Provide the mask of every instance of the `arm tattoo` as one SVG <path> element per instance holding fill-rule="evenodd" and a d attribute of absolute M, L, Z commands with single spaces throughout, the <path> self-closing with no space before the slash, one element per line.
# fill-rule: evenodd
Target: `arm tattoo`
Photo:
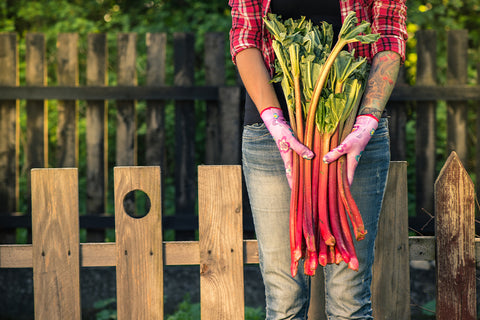
<path fill-rule="evenodd" d="M 359 114 L 371 114 L 378 118 L 380 118 L 393 90 L 398 75 L 400 64 L 400 57 L 396 52 L 389 51 L 377 53 L 373 59 L 371 69 L 363 99 L 359 109 Z"/>

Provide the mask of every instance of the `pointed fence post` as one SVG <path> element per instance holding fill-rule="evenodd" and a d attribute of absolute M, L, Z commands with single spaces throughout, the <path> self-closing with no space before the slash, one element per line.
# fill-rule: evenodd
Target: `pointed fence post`
<path fill-rule="evenodd" d="M 436 320 L 459 319 L 476 319 L 476 289 L 475 266 L 475 210 L 474 203 L 475 197 L 474 186 L 471 180 L 456 153 L 452 152 L 447 160 L 440 173 L 435 184 L 435 223 L 436 245 L 436 286 L 437 290 L 436 315 Z"/>

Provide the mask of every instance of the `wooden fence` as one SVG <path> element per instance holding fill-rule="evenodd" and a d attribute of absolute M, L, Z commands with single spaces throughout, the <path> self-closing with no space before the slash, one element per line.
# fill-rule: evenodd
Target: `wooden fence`
<path fill-rule="evenodd" d="M 29 245 L 0 245 L 0 268 L 33 268 L 35 319 L 81 319 L 79 273 L 80 267 L 115 266 L 117 279 L 117 305 L 118 319 L 163 319 L 163 269 L 165 265 L 199 265 L 201 313 L 201 319 L 244 319 L 244 291 L 243 264 L 259 263 L 256 240 L 244 240 L 242 226 L 242 180 L 240 166 L 202 166 L 198 167 L 199 241 L 162 241 L 161 173 L 159 167 L 116 167 L 114 172 L 116 243 L 79 243 L 78 170 L 73 168 L 55 169 L 33 169 L 32 174 L 32 199 L 33 243 Z M 435 192 L 437 215 L 435 237 L 408 237 L 406 162 L 391 162 L 384 205 L 382 211 L 377 241 L 372 290 L 375 319 L 410 319 L 409 260 L 435 260 L 437 273 L 437 319 L 476 319 L 475 255 L 480 257 L 480 246 L 476 245 L 474 233 L 474 186 L 456 153 L 452 152 L 436 181 Z M 129 215 L 124 204 L 129 193 L 136 190 L 142 190 L 150 200 L 146 215 L 140 218 Z M 314 294 L 310 314 L 312 320 L 323 319 L 320 296 Z"/>
<path fill-rule="evenodd" d="M 82 175 L 86 180 L 86 214 L 81 216 L 80 226 L 87 229 L 87 241 L 104 241 L 104 228 L 114 228 L 112 213 L 106 215 L 107 195 L 113 193 L 108 183 L 114 166 L 133 165 L 160 165 L 174 183 L 175 196 L 173 205 L 174 216 L 164 216 L 164 228 L 176 230 L 177 239 L 192 239 L 197 228 L 195 174 L 196 170 L 195 147 L 195 127 L 199 120 L 195 115 L 195 103 L 205 101 L 205 158 L 197 161 L 206 164 L 239 164 L 242 108 L 242 90 L 240 86 L 226 86 L 226 34 L 206 33 L 203 57 L 195 53 L 193 34 L 173 33 L 173 61 L 167 61 L 167 35 L 162 33 L 146 35 L 146 60 L 142 84 L 138 85 L 137 33 L 118 33 L 116 41 L 116 64 L 112 67 L 108 65 L 109 48 L 106 34 L 88 34 L 86 49 L 85 75 L 80 77 L 78 46 L 79 38 L 77 34 L 58 34 L 56 57 L 47 56 L 44 34 L 30 33 L 25 36 L 25 78 L 20 80 L 19 44 L 16 34 L 0 33 L 0 176 L 0 243 L 11 243 L 15 241 L 15 228 L 30 227 L 30 189 L 21 198 L 19 194 L 19 176 L 29 175 L 30 169 L 48 167 L 49 162 L 55 167 L 79 167 L 80 163 L 86 163 Z M 425 212 L 434 215 L 433 190 L 439 160 L 436 141 L 438 134 L 436 116 L 439 99 L 447 101 L 447 116 L 448 140 L 445 156 L 454 149 L 469 170 L 480 177 L 480 166 L 475 163 L 480 156 L 478 147 L 475 155 L 468 155 L 469 131 L 477 140 L 480 136 L 480 120 L 475 124 L 468 123 L 468 112 L 477 113 L 480 96 L 480 86 L 467 84 L 467 67 L 468 33 L 465 29 L 448 31 L 448 60 L 446 85 L 438 85 L 437 38 L 435 30 L 424 30 L 416 33 L 418 62 L 415 86 L 406 85 L 401 78 L 392 95 L 388 108 L 390 116 L 392 160 L 402 161 L 414 159 L 415 175 L 412 179 L 415 187 L 416 215 L 409 218 L 411 228 L 418 230 L 427 223 L 424 234 L 433 234 L 433 223 L 427 224 L 431 219 Z M 47 147 L 49 141 L 47 103 L 52 100 L 57 100 L 58 116 L 54 160 Z M 173 100 L 175 109 L 174 146 L 166 146 L 165 106 Z M 417 116 L 414 155 L 407 154 L 407 123 L 412 120 L 412 114 Z M 79 121 L 85 124 L 86 157 L 79 159 Z M 47 69 L 56 64 L 56 84 L 46 83 Z M 25 103 L 26 130 L 20 132 L 20 102 Z M 204 79 L 198 81 L 195 70 L 197 61 L 203 61 Z M 248 208 L 245 202 L 245 230 L 253 230 Z M 145 134 L 138 133 L 137 119 L 145 119 Z M 173 79 L 169 82 L 166 75 L 167 65 L 174 65 Z M 115 127 L 115 143 L 108 144 L 109 128 Z M 112 102 L 116 119 L 108 121 L 108 109 Z M 86 103 L 84 119 L 79 117 L 79 102 Z M 138 115 L 138 101 L 147 103 L 144 114 Z M 175 153 L 170 163 L 166 163 L 166 155 Z M 106 78 L 114 78 L 114 85 L 108 85 Z M 115 149 L 115 155 L 108 155 L 110 149 Z M 166 170 L 174 165 L 173 173 Z M 86 79 L 79 86 L 79 78 Z"/>
<path fill-rule="evenodd" d="M 89 241 L 104 241 L 103 229 L 114 226 L 113 217 L 106 216 L 107 181 L 113 166 L 132 165 L 159 165 L 165 168 L 174 166 L 175 171 L 166 173 L 175 181 L 175 216 L 165 217 L 165 228 L 177 230 L 177 239 L 194 238 L 194 232 L 198 227 L 195 215 L 196 196 L 195 181 L 195 125 L 202 120 L 195 117 L 195 101 L 205 101 L 205 158 L 201 161 L 206 164 L 240 164 L 241 104 L 241 87 L 225 85 L 225 34 L 211 33 L 205 35 L 204 86 L 195 85 L 195 60 L 194 39 L 192 34 L 178 33 L 173 35 L 174 64 L 173 85 L 166 85 L 166 63 L 167 39 L 165 34 L 147 34 L 145 85 L 137 86 L 137 61 L 136 57 L 137 35 L 130 33 L 117 35 L 116 86 L 108 86 L 106 80 L 109 76 L 107 38 L 106 34 L 90 34 L 87 39 L 86 82 L 84 86 L 79 86 L 78 34 L 59 34 L 57 44 L 57 86 L 46 86 L 47 61 L 44 34 L 26 34 L 25 85 L 19 87 L 19 68 L 17 34 L 0 34 L 0 109 L 0 204 L 0 229 L 0 243 L 11 243 L 15 241 L 15 232 L 11 229 L 30 226 L 29 210 L 18 214 L 19 201 L 30 204 L 30 189 L 24 198 L 19 199 L 19 172 L 29 173 L 31 168 L 44 168 L 53 162 L 55 167 L 79 167 L 79 161 L 86 162 L 86 215 L 81 217 L 81 227 L 87 228 Z M 47 100 L 58 100 L 57 145 L 55 151 L 55 160 L 49 159 L 48 148 L 48 125 Z M 86 159 L 79 159 L 79 115 L 78 100 L 86 100 L 85 121 L 86 125 Z M 166 146 L 165 107 L 170 100 L 175 102 L 174 145 Z M 144 142 L 139 142 L 137 132 L 137 101 L 146 101 Z M 25 141 L 20 144 L 19 100 L 26 101 L 26 124 Z M 107 120 L 107 103 L 110 99 L 115 101 L 116 118 L 112 123 Z M 108 127 L 115 126 L 115 145 L 108 145 Z M 142 164 L 137 161 L 139 144 L 145 145 Z M 21 168 L 19 158 L 21 147 L 25 152 L 25 160 Z M 172 163 L 166 164 L 166 153 L 174 154 Z M 115 147 L 114 159 L 108 159 L 108 150 Z"/>

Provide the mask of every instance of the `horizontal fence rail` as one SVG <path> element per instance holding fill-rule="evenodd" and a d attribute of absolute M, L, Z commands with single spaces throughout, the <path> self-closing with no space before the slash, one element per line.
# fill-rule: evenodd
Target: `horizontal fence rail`
<path fill-rule="evenodd" d="M 223 87 L 213 86 L 200 86 L 182 87 L 160 86 L 122 86 L 80 87 L 56 86 L 50 87 L 28 86 L 17 87 L 15 86 L 0 86 L 0 97 L 4 100 L 94 100 L 206 100 L 218 100 L 219 96 L 219 90 Z M 393 102 L 420 101 L 445 100 L 452 101 L 476 101 L 480 100 L 480 86 L 476 85 L 417 85 L 413 86 L 401 85 L 396 85 L 389 100 Z"/>

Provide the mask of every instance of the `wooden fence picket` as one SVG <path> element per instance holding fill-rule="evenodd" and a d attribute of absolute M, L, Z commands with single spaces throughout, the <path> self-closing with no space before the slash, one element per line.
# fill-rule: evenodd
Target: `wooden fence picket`
<path fill-rule="evenodd" d="M 448 101 L 447 106 L 447 155 L 454 150 L 464 165 L 468 164 L 468 148 L 467 144 L 468 138 L 468 132 L 466 129 L 468 126 L 468 101 Z M 447 55 L 447 84 L 452 85 L 458 85 L 467 84 L 468 80 L 468 30 L 450 30 L 447 34 L 448 41 L 447 46 L 448 50 Z"/>
<path fill-rule="evenodd" d="M 434 155 L 436 151 L 436 101 L 432 100 L 428 101 L 417 102 L 417 106 L 416 111 L 417 115 L 416 130 L 415 161 L 416 175 L 416 213 L 418 218 L 423 217 L 423 225 L 428 217 L 423 211 L 424 210 L 429 213 L 433 213 L 433 186 L 435 181 L 436 157 Z M 417 49 L 418 55 L 416 84 L 420 85 L 431 86 L 436 86 L 436 73 L 437 67 L 436 63 L 437 53 L 436 45 L 437 45 L 435 30 L 421 30 L 417 32 Z"/>
<path fill-rule="evenodd" d="M 465 320 L 476 319 L 476 288 L 475 265 L 475 209 L 474 205 L 475 197 L 473 184 L 456 153 L 452 152 L 446 162 L 435 183 L 435 195 L 436 211 L 435 222 L 436 244 L 436 320 L 459 319 Z"/>
<path fill-rule="evenodd" d="M 108 170 L 108 146 L 107 142 L 108 132 L 108 110 L 106 100 L 92 100 L 86 102 L 86 186 L 87 184 L 86 193 L 87 197 L 86 210 L 90 215 L 97 216 L 106 212 L 106 194 L 108 178 L 107 174 Z M 88 39 L 86 73 L 86 86 L 103 86 L 107 85 L 107 55 L 106 34 L 89 34 Z M 104 241 L 105 237 L 103 230 L 93 229 L 87 229 L 87 240 L 90 242 L 97 242 Z"/>
<path fill-rule="evenodd" d="M 147 103 L 147 108 L 145 120 L 147 129 L 145 138 L 147 147 L 145 156 L 147 165 L 157 165 L 163 168 L 166 168 L 165 137 L 165 101 L 159 100 L 149 100 Z M 147 50 L 147 78 L 146 83 L 150 86 L 165 86 L 166 53 L 167 49 L 167 37 L 165 33 L 148 33 L 146 36 Z"/>
<path fill-rule="evenodd" d="M 408 203 L 407 180 L 407 162 L 391 162 L 388 177 L 383 204 L 378 227 L 378 232 L 375 245 L 375 259 L 373 269 L 372 292 L 372 301 L 375 319 L 382 320 L 410 320 L 410 277 L 408 225 Z"/>
<path fill-rule="evenodd" d="M 55 155 L 56 157 L 55 167 L 61 168 L 66 167 L 78 167 L 78 158 L 79 152 L 78 147 L 79 143 L 78 126 L 78 100 L 59 100 L 57 106 L 58 115 L 57 134 L 57 143 Z M 73 33 L 69 34 L 63 33 L 58 35 L 57 42 L 57 76 L 58 84 L 62 86 L 77 86 L 79 81 L 78 50 L 78 34 Z"/>
<path fill-rule="evenodd" d="M 32 186 L 32 224 L 34 299 L 35 320 L 61 320 L 68 319 L 81 320 L 80 287 L 79 222 L 78 177 L 77 169 L 34 169 L 31 174 Z"/>
<path fill-rule="evenodd" d="M 115 219 L 117 260 L 116 264 L 117 280 L 117 312 L 119 320 L 139 319 L 150 320 L 163 320 L 163 260 L 162 229 L 160 173 L 160 167 L 116 167 L 114 171 L 115 189 Z M 127 214 L 125 203 L 129 201 L 128 193 L 140 190 L 144 192 L 149 200 L 144 208 L 146 215 L 139 218 Z"/>
<path fill-rule="evenodd" d="M 225 48 L 225 38 L 223 33 L 212 33 L 205 36 L 205 52 L 204 56 L 205 64 L 205 85 L 223 86 L 225 83 L 225 63 L 220 62 L 224 60 L 224 52 L 220 50 L 214 50 L 217 48 Z M 212 120 L 207 123 L 205 145 L 205 164 L 209 165 L 228 164 L 231 163 L 223 163 L 220 158 L 222 153 L 217 151 L 222 147 L 222 142 L 220 129 L 220 124 L 224 125 L 220 118 L 220 110 L 219 102 L 215 101 L 206 101 L 206 118 Z"/>
<path fill-rule="evenodd" d="M 175 207 L 179 216 L 184 217 L 190 215 L 195 211 L 196 186 L 195 177 L 195 128 L 196 124 L 195 113 L 195 101 L 175 101 L 175 192 L 176 196 L 175 201 Z M 192 33 L 174 33 L 174 49 L 175 53 L 174 64 L 174 85 L 179 86 L 190 87 L 194 85 L 194 62 L 195 58 L 194 49 L 194 37 Z M 181 240 L 190 240 L 194 239 L 194 230 L 184 230 L 176 232 L 176 239 Z"/>
<path fill-rule="evenodd" d="M 243 250 L 242 195 L 241 170 L 239 166 L 200 166 L 198 170 L 199 208 L 199 230 L 200 264 L 201 319 L 232 320 L 244 320 L 244 303 Z"/>
<path fill-rule="evenodd" d="M 133 166 L 137 164 L 137 138 L 136 131 L 137 127 L 136 122 L 136 101 L 132 100 L 119 100 L 116 104 L 117 111 L 116 116 L 116 166 Z M 117 68 L 117 82 L 119 86 L 137 86 L 136 57 L 137 35 L 134 33 L 122 33 L 117 35 L 117 43 L 118 47 L 117 58 L 118 63 Z"/>
<path fill-rule="evenodd" d="M 19 173 L 19 131 L 20 126 L 19 121 L 19 102 L 14 100 L 0 100 L 0 141 L 0 182 L 0 202 L 2 205 L 0 209 L 0 217 L 7 217 L 13 212 L 17 211 L 19 195 L 19 187 L 18 183 Z M 5 72 L 0 72 L 0 85 L 13 86 L 18 85 L 18 55 L 17 36 L 13 33 L 0 33 L 0 64 Z M 0 243 L 16 243 L 16 234 L 15 230 L 3 230 L 0 233 Z"/>
<path fill-rule="evenodd" d="M 44 100 L 27 100 L 26 105 L 27 122 L 26 124 L 28 129 L 26 135 L 26 171 L 30 176 L 30 169 L 35 168 L 48 168 L 48 129 L 47 102 Z M 32 86 L 46 86 L 47 72 L 46 59 L 45 36 L 39 33 L 28 33 L 26 36 L 26 84 Z M 28 205 L 30 202 L 31 192 L 27 192 L 26 201 Z M 30 188 L 30 182 L 27 187 Z"/>

